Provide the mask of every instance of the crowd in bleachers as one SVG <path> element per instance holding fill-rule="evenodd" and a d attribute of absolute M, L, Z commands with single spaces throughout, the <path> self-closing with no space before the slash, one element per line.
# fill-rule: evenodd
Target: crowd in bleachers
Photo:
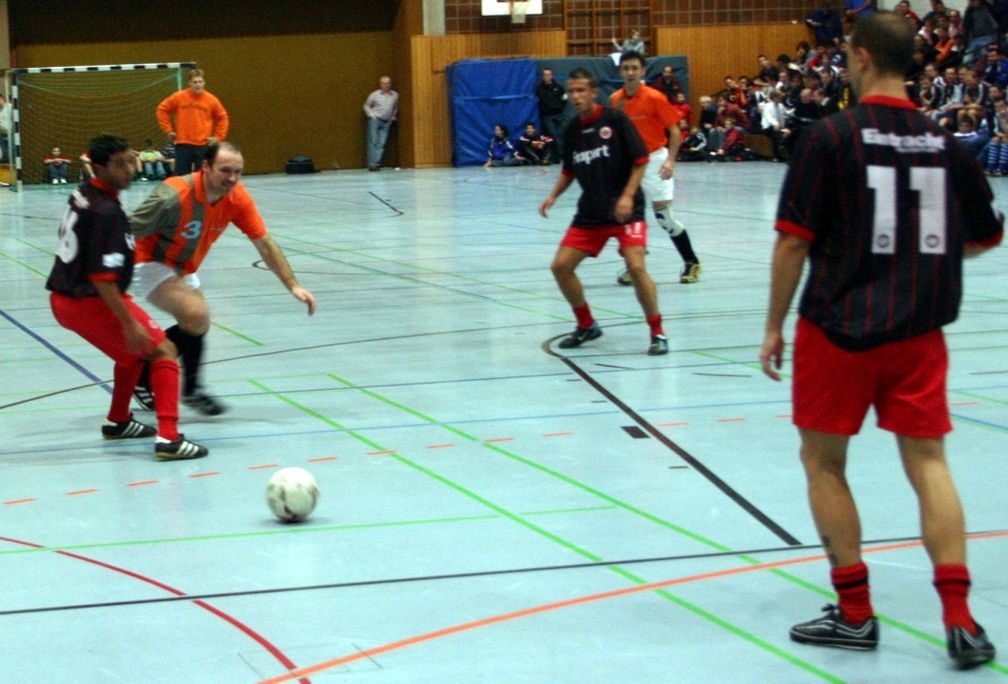
<path fill-rule="evenodd" d="M 826 2 L 805 20 L 814 37 L 815 47 L 805 40 L 798 43 L 793 55 L 781 54 L 773 61 L 759 54 L 754 76 L 726 76 L 723 89 L 699 99 L 700 109 L 696 125 L 682 127 L 681 161 L 743 160 L 762 157 L 784 160 L 801 130 L 818 119 L 844 109 L 855 101 L 847 75 L 847 46 L 843 36 L 844 18 Z M 895 4 L 894 10 L 905 15 L 918 29 L 914 59 L 906 77 L 907 97 L 970 148 L 990 175 L 1008 175 L 1008 106 L 1004 95 L 1008 82 L 1008 59 L 1005 40 L 1008 29 L 1008 0 L 968 0 L 964 11 L 947 8 L 942 0 L 931 0 L 932 11 L 919 18 L 906 1 Z M 758 154 L 745 144 L 758 140 L 766 143 Z"/>

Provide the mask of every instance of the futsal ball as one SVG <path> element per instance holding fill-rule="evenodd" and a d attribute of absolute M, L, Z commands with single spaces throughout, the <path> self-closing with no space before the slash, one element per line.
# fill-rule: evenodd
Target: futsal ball
<path fill-rule="evenodd" d="M 266 489 L 266 500 L 271 510 L 276 517 L 285 522 L 296 522 L 301 521 L 308 517 L 315 508 L 319 495 L 318 485 L 313 475 L 304 469 L 297 467 L 287 467 L 277 471 L 271 476 Z"/>

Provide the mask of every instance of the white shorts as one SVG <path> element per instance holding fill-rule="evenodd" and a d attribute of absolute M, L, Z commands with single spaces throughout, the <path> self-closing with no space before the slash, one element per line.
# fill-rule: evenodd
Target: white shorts
<path fill-rule="evenodd" d="M 161 262 L 145 262 L 135 264 L 130 291 L 137 297 L 149 299 L 151 293 L 159 286 L 166 281 L 177 276 L 175 270 Z M 196 274 L 190 274 L 182 277 L 182 281 L 192 289 L 199 289 L 200 281 Z"/>
<path fill-rule="evenodd" d="M 641 187 L 648 203 L 672 201 L 674 197 L 674 178 L 665 180 L 660 177 L 660 169 L 668 157 L 668 150 L 665 146 L 656 150 L 650 154 L 646 170 L 641 182 Z"/>

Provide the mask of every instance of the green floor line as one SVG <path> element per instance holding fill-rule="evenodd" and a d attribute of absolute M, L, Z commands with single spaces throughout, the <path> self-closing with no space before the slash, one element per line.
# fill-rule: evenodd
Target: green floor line
<path fill-rule="evenodd" d="M 4 252 L 0 251 L 0 257 L 7 259 L 24 268 L 44 278 L 48 278 L 49 273 L 45 273 L 26 263 Z"/>
<path fill-rule="evenodd" d="M 500 519 L 500 515 L 484 514 L 480 515 L 409 520 L 333 525 L 282 525 L 274 529 L 245 532 L 228 533 L 107 542 L 102 542 L 57 546 L 46 546 L 39 548 L 19 548 L 0 550 L 0 556 L 8 556 L 51 552 L 92 550 L 168 544 L 234 540 L 282 535 L 311 534 L 382 528 L 389 528 L 493 520 Z M 564 515 L 611 510 L 611 506 L 598 506 L 525 512 L 520 514 L 531 517 L 557 515 Z"/>
<path fill-rule="evenodd" d="M 473 491 L 414 461 L 392 451 L 387 457 L 436 481 L 540 536 L 591 562 L 605 562 L 601 557 L 498 505 Z M 731 633 L 758 646 L 767 645 L 765 651 L 826 681 L 835 682 L 843 681 L 796 657 L 770 645 L 739 627 L 714 616 L 682 598 L 662 589 L 653 593 L 710 621 L 714 624 L 727 629 Z M 249 380 L 252 385 L 294 408 L 350 435 L 362 443 L 376 450 L 387 452 L 387 448 L 362 435 L 348 430 L 336 421 L 254 380 Z M 647 580 L 617 565 L 605 565 L 605 569 L 618 575 L 637 585 L 648 584 Z"/>
<path fill-rule="evenodd" d="M 511 304 L 488 296 L 469 293 L 435 283 L 419 280 L 415 277 L 392 273 L 358 263 L 343 260 L 325 255 L 306 252 L 309 256 L 382 275 L 410 282 L 419 282 L 426 286 L 496 303 L 500 305 L 561 320 L 569 320 L 571 316 L 560 316 L 547 312 Z M 352 249 L 338 249 L 337 251 L 367 258 L 377 261 L 390 263 L 434 275 L 450 276 L 468 282 L 497 288 L 531 296 L 553 302 L 561 302 L 567 307 L 566 301 L 559 297 L 485 281 L 448 271 L 442 271 L 404 262 L 387 259 Z M 640 313 L 633 314 L 593 305 L 593 310 L 629 319 L 638 319 L 642 317 Z M 329 246 L 290 236 L 284 236 L 284 238 L 323 248 L 330 248 Z"/>
<path fill-rule="evenodd" d="M 51 250 L 43 248 L 33 243 L 18 237 L 11 236 L 12 239 L 51 257 L 55 257 L 55 253 Z"/>
<path fill-rule="evenodd" d="M 227 332 L 234 336 L 244 340 L 254 345 L 258 346 L 265 347 L 266 343 L 239 332 L 215 321 L 211 321 L 211 325 Z"/>
<path fill-rule="evenodd" d="M 599 497 L 617 507 L 649 520 L 689 538 L 723 552 L 733 552 L 730 548 L 617 499 L 563 474 L 502 448 L 495 444 L 488 444 L 469 434 L 452 426 L 365 388 L 357 386 L 348 380 L 334 374 L 328 373 L 326 375 L 346 387 L 355 389 L 377 401 L 396 408 L 424 421 L 442 428 L 454 434 L 556 478 L 570 485 Z M 812 591 L 828 599 L 835 601 L 837 596 L 831 591 L 780 569 L 771 569 L 772 573 L 780 578 Z M 907 634 L 917 636 L 924 633 L 906 624 L 879 613 L 879 619 Z M 754 565 L 764 562 L 747 554 L 737 554 L 735 557 Z M 944 640 L 928 635 L 925 641 L 945 648 Z"/>

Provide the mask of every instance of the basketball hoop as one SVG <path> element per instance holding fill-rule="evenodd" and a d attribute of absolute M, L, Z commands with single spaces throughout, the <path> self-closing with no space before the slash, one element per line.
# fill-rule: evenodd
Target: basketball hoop
<path fill-rule="evenodd" d="M 529 2 L 520 0 L 510 0 L 509 5 L 511 23 L 516 25 L 525 24 L 528 7 Z"/>

